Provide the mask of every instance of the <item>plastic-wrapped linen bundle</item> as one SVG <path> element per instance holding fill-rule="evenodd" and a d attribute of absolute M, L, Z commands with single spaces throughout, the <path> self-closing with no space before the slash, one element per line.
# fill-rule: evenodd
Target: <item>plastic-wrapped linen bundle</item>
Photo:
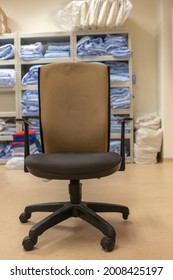
<path fill-rule="evenodd" d="M 135 120 L 135 127 L 136 129 L 143 128 L 157 129 L 160 128 L 161 122 L 160 118 L 157 114 L 153 113 L 149 114 L 148 114 L 141 116 L 137 117 Z"/>
<path fill-rule="evenodd" d="M 135 123 L 136 132 L 135 133 L 134 157 L 134 162 L 140 164 L 157 163 L 157 156 L 161 149 L 163 133 L 162 129 L 160 127 L 161 122 L 160 121 L 160 117 L 155 114 L 150 114 L 142 117 L 136 118 Z"/>
<path fill-rule="evenodd" d="M 140 164 L 153 164 L 157 163 L 157 157 L 156 159 L 157 152 L 151 147 L 141 147 L 136 144 L 134 144 L 134 153 L 135 157 L 134 159 L 135 163 Z"/>
<path fill-rule="evenodd" d="M 135 136 L 136 144 L 141 147 L 152 147 L 156 152 L 160 152 L 162 142 L 162 138 L 163 132 L 161 128 L 160 128 L 156 130 L 148 128 L 141 128 L 136 132 Z"/>
<path fill-rule="evenodd" d="M 65 6 L 63 10 L 58 11 L 57 16 L 57 23 L 59 28 L 67 31 L 76 30 L 98 29 L 102 29 L 113 28 L 123 25 L 130 13 L 133 6 L 130 0 L 79 0 L 77 1 L 72 1 Z"/>

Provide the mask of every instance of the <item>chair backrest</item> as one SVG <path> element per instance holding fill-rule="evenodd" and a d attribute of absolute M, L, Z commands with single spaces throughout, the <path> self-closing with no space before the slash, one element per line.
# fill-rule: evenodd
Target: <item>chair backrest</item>
<path fill-rule="evenodd" d="M 82 152 L 104 152 L 109 150 L 109 124 L 110 114 L 109 81 L 109 72 L 106 65 L 97 63 L 72 63 L 57 63 L 46 65 L 41 67 L 39 73 L 39 93 L 40 115 L 41 137 L 42 139 L 43 151 L 47 153 Z"/>

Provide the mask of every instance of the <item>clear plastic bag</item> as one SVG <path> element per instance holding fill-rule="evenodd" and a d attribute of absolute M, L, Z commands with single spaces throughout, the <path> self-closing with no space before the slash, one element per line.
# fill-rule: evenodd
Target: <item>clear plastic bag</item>
<path fill-rule="evenodd" d="M 130 0 L 79 0 L 77 1 L 72 1 L 65 6 L 63 10 L 58 11 L 57 16 L 57 24 L 60 30 L 70 31 L 82 29 L 85 30 L 89 29 L 93 29 L 114 28 L 123 24 L 129 15 L 132 8 L 133 7 Z"/>
<path fill-rule="evenodd" d="M 135 141 L 138 146 L 147 148 L 149 147 L 155 149 L 156 152 L 160 152 L 162 143 L 162 140 L 163 132 L 161 128 L 156 130 L 147 128 L 141 128 L 137 130 L 135 134 Z"/>
<path fill-rule="evenodd" d="M 70 31 L 81 28 L 80 27 L 80 21 L 81 7 L 84 2 L 87 2 L 85 1 L 80 0 L 76 1 L 72 1 L 64 7 L 64 9 L 57 12 L 57 24 L 58 26 L 61 30 Z"/>
<path fill-rule="evenodd" d="M 24 158 L 22 157 L 15 157 L 10 159 L 9 159 L 6 164 L 5 167 L 6 165 L 7 169 L 17 169 L 21 170 L 22 169 L 23 171 L 24 167 Z"/>

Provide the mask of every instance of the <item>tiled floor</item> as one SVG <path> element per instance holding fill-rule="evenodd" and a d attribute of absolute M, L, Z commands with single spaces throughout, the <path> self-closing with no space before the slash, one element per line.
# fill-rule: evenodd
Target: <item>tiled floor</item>
<path fill-rule="evenodd" d="M 0 211 L 1 215 L 0 220 L 0 260 L 7 260 L 11 259 L 15 260 L 28 259 L 32 260 L 51 259 L 64 259 L 68 260 L 77 259 L 83 260 L 92 259 L 104 260 L 145 259 L 162 260 L 173 259 L 173 163 L 162 163 L 154 165 L 147 165 L 127 164 L 125 172 L 118 172 L 108 177 L 97 180 L 88 180 L 82 181 L 83 185 L 83 200 L 112 202 L 127 205 L 130 209 L 130 215 L 128 220 L 124 221 L 119 213 L 102 213 L 102 216 L 115 227 L 117 234 L 117 240 L 115 248 L 112 252 L 104 252 L 100 245 L 100 241 L 103 237 L 102 233 L 90 225 L 78 218 L 72 218 L 50 229 L 41 236 L 39 238 L 34 250 L 25 252 L 21 244 L 23 239 L 28 233 L 30 227 L 40 219 L 46 215 L 42 213 L 34 213 L 28 223 L 24 224 L 20 223 L 18 217 L 26 205 L 39 202 L 54 201 L 63 201 L 68 199 L 68 182 L 62 181 L 52 181 L 46 182 L 20 170 L 8 170 L 4 165 L 0 165 Z"/>

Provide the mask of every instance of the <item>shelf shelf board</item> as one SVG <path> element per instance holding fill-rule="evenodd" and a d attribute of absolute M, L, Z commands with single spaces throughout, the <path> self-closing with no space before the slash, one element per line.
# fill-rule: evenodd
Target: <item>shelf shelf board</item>
<path fill-rule="evenodd" d="M 78 61 L 93 61 L 97 62 L 108 61 L 127 61 L 130 59 L 128 58 L 116 58 L 110 55 L 102 56 L 94 56 L 80 57 L 76 55 L 75 60 Z"/>
<path fill-rule="evenodd" d="M 29 65 L 42 64 L 55 63 L 59 62 L 57 63 L 66 62 L 72 62 L 73 60 L 73 58 L 71 57 L 65 57 L 63 58 L 42 58 L 34 60 L 24 60 L 20 59 L 21 66 L 22 65 Z"/>
<path fill-rule="evenodd" d="M 12 141 L 13 139 L 12 135 L 7 135 L 1 136 L 0 134 L 0 141 Z"/>
<path fill-rule="evenodd" d="M 1 111 L 0 114 L 1 119 L 2 118 L 5 117 L 3 118 L 10 117 L 16 117 L 16 112 L 15 111 L 7 112 L 8 111 L 4 112 Z"/>
<path fill-rule="evenodd" d="M 121 134 L 119 133 L 111 133 L 110 140 L 120 140 L 121 136 Z M 125 139 L 130 139 L 131 138 L 131 134 L 129 133 L 125 133 Z"/>
<path fill-rule="evenodd" d="M 111 114 L 114 115 L 130 115 L 130 109 L 111 109 Z"/>

